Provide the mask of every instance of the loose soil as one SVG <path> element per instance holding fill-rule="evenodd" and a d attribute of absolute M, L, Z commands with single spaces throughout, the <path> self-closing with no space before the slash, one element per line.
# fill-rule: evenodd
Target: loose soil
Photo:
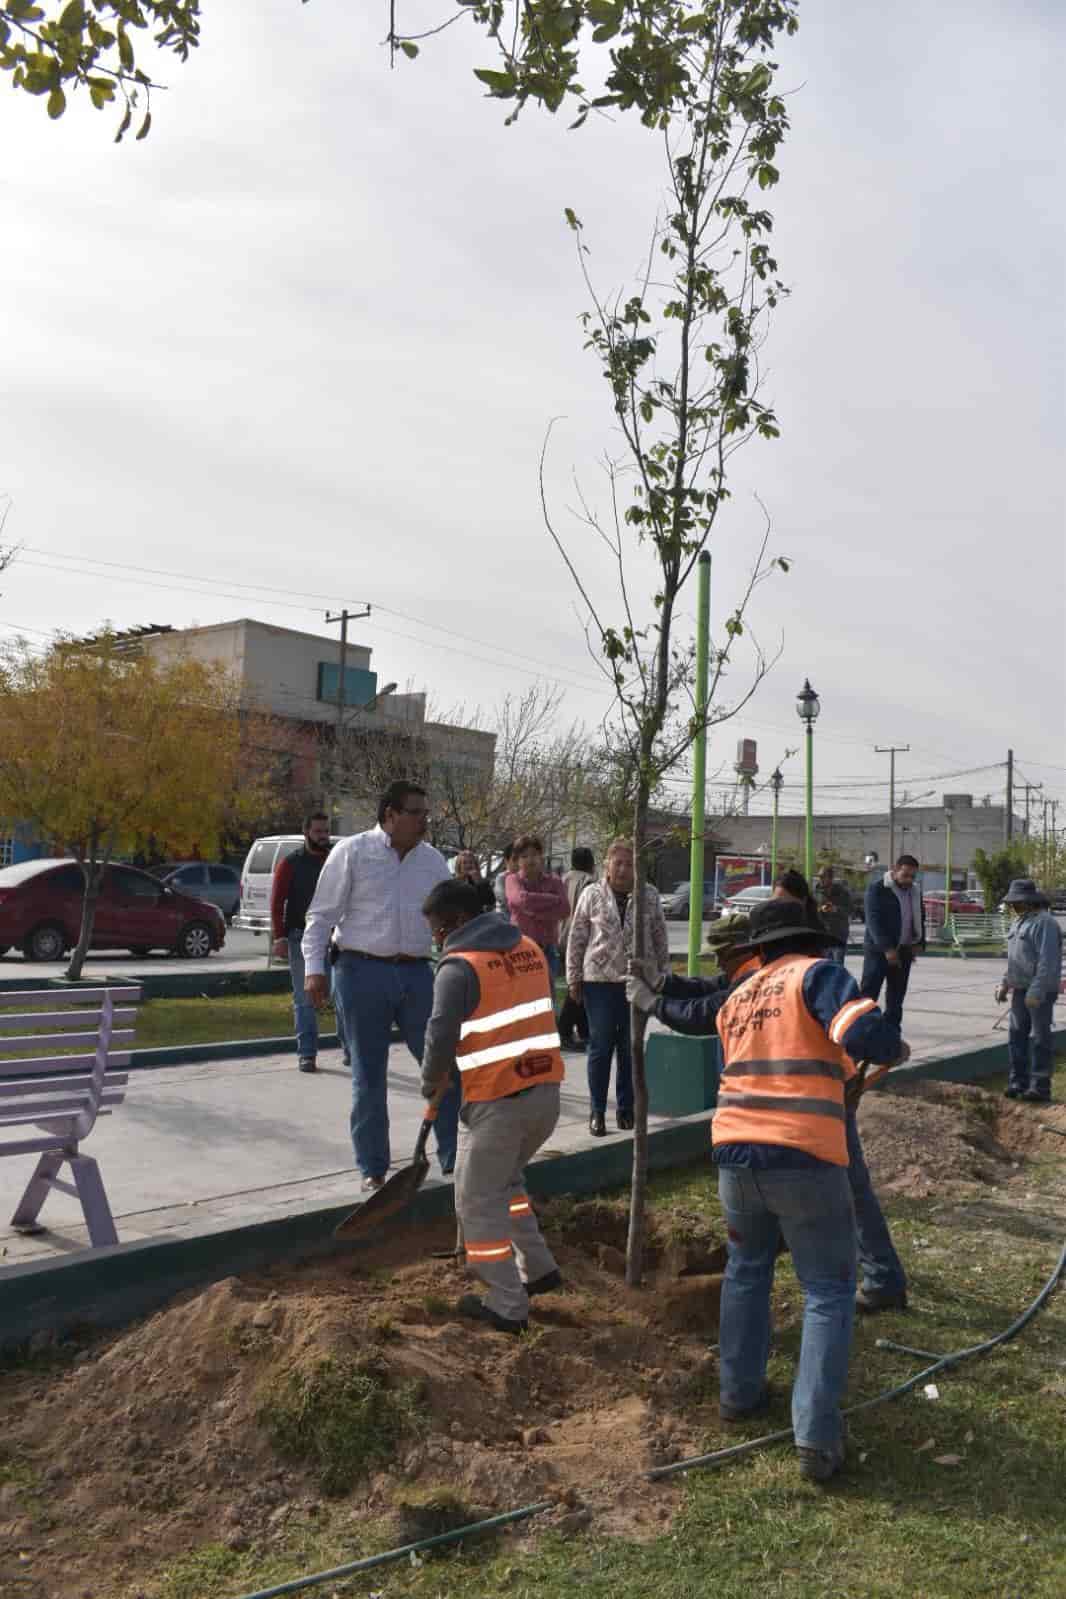
<path fill-rule="evenodd" d="M 536 1300 L 529 1336 L 510 1338 L 457 1318 L 450 1306 L 475 1281 L 462 1265 L 430 1257 L 455 1241 L 451 1223 L 418 1232 L 400 1224 L 382 1244 L 341 1257 L 223 1281 L 179 1299 L 152 1318 L 43 1367 L 39 1363 L 6 1371 L 0 1391 L 0 1568 L 27 1574 L 38 1599 L 105 1599 L 139 1593 L 141 1579 L 164 1562 L 207 1542 L 259 1548 L 280 1542 L 289 1517 L 333 1513 L 315 1466 L 279 1456 L 264 1418 L 264 1403 L 289 1378 L 313 1379 L 324 1361 L 367 1368 L 390 1394 L 403 1395 L 404 1432 L 385 1469 L 373 1464 L 344 1496 L 353 1524 L 384 1522 L 398 1543 L 417 1533 L 417 1511 L 402 1502 L 448 1490 L 471 1516 L 552 1497 L 559 1508 L 536 1525 L 647 1538 L 663 1531 L 678 1502 L 679 1486 L 639 1481 L 646 1468 L 736 1440 L 717 1417 L 717 1317 L 725 1250 L 702 1215 L 666 1209 L 652 1221 L 649 1286 L 635 1293 L 624 1286 L 625 1204 L 615 1200 L 554 1201 L 537 1208 L 565 1278 L 565 1291 Z M 860 1122 L 874 1182 L 886 1195 L 959 1194 L 1020 1181 L 1029 1153 L 1062 1155 L 1066 1139 L 1037 1131 L 1040 1123 L 1066 1128 L 1064 1111 L 1012 1105 L 980 1089 L 925 1083 L 900 1092 L 869 1095 Z M 793 1284 L 776 1291 L 778 1328 L 795 1322 L 801 1310 Z"/>

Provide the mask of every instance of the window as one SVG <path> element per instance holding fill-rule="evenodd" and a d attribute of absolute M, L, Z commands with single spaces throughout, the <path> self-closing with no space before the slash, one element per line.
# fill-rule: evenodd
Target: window
<path fill-rule="evenodd" d="M 137 898 L 157 900 L 160 893 L 160 885 L 152 878 L 140 872 L 121 867 L 112 867 L 110 874 L 110 882 L 111 892 L 118 897 L 125 899 Z"/>
<path fill-rule="evenodd" d="M 278 849 L 277 841 L 271 840 L 258 842 L 254 847 L 244 869 L 250 874 L 270 874 L 273 870 L 275 857 Z"/>
<path fill-rule="evenodd" d="M 232 886 L 238 881 L 238 874 L 231 868 L 223 866 L 211 866 L 208 870 L 209 882 L 216 886 Z"/>
<path fill-rule="evenodd" d="M 79 896 L 84 894 L 84 876 L 79 866 L 66 866 L 47 874 L 45 878 L 49 891 L 62 894 L 75 894 Z"/>
<path fill-rule="evenodd" d="M 12 836 L 8 835 L 0 835 L 0 868 L 13 864 L 13 856 L 14 840 Z"/>
<path fill-rule="evenodd" d="M 175 875 L 175 881 L 187 886 L 201 885 L 206 881 L 205 874 L 205 868 L 201 865 L 192 865 L 181 868 Z"/>

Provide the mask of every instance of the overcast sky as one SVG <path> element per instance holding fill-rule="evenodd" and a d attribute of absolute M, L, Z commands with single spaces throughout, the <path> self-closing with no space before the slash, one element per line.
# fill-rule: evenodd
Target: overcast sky
<path fill-rule="evenodd" d="M 605 391 L 577 324 L 585 304 L 562 208 L 582 216 L 597 284 L 619 288 L 639 269 L 659 199 L 663 169 L 657 139 L 624 122 L 592 121 L 579 133 L 531 108 L 512 129 L 469 74 L 491 57 L 464 20 L 392 72 L 382 46 L 386 1 L 204 0 L 203 46 L 186 67 L 167 61 L 148 141 L 113 145 L 115 117 L 76 102 L 58 125 L 22 95 L 2 95 L 4 344 L 0 487 L 13 501 L 6 535 L 26 548 L 0 582 L 3 630 L 209 623 L 243 615 L 323 633 L 323 606 L 370 601 L 374 617 L 356 630 L 382 680 L 428 688 L 438 706 L 483 707 L 546 676 L 566 687 L 565 716 L 595 722 L 606 710 L 567 578 L 541 524 L 536 465 L 548 420 L 559 416 L 548 470 L 553 502 L 586 578 L 611 610 L 611 572 L 594 543 L 566 518 L 572 471 L 600 499 L 597 456 L 612 443 Z M 763 774 L 801 737 L 793 697 L 808 675 L 822 698 L 816 769 L 820 785 L 887 779 L 873 744 L 911 744 L 898 766 L 901 787 L 1002 794 L 1006 748 L 1046 794 L 1066 795 L 1063 452 L 1062 19 L 1055 0 L 904 0 L 892 8 L 811 2 L 782 58 L 792 124 L 773 198 L 776 256 L 794 292 L 773 323 L 764 359 L 783 438 L 744 451 L 714 543 L 712 628 L 732 609 L 763 528 L 756 491 L 773 517 L 773 548 L 795 564 L 758 594 L 755 631 L 783 656 L 749 708 L 717 738 L 710 765 L 729 764 L 737 737 L 757 737 Z M 884 788 L 824 789 L 822 806 L 885 801 Z M 448 14 L 435 0 L 402 0 L 410 32 Z"/>

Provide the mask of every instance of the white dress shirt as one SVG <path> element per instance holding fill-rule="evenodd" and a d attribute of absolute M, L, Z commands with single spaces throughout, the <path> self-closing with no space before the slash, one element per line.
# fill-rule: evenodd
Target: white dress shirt
<path fill-rule="evenodd" d="M 381 825 L 337 842 L 324 864 L 306 918 L 302 949 L 307 975 L 324 975 L 330 931 L 335 925 L 340 948 L 359 950 L 373 955 L 429 957 L 433 940 L 421 907 L 432 888 L 451 876 L 443 856 L 431 845 L 421 841 L 401 859 Z"/>

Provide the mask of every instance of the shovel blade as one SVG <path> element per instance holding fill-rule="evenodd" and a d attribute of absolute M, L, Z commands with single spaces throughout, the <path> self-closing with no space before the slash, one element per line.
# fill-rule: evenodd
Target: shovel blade
<path fill-rule="evenodd" d="M 384 1185 L 341 1221 L 334 1230 L 334 1238 L 347 1240 L 362 1239 L 376 1234 L 382 1223 L 406 1209 L 421 1186 L 429 1170 L 429 1161 L 423 1160 L 398 1171 L 388 1178 Z"/>

